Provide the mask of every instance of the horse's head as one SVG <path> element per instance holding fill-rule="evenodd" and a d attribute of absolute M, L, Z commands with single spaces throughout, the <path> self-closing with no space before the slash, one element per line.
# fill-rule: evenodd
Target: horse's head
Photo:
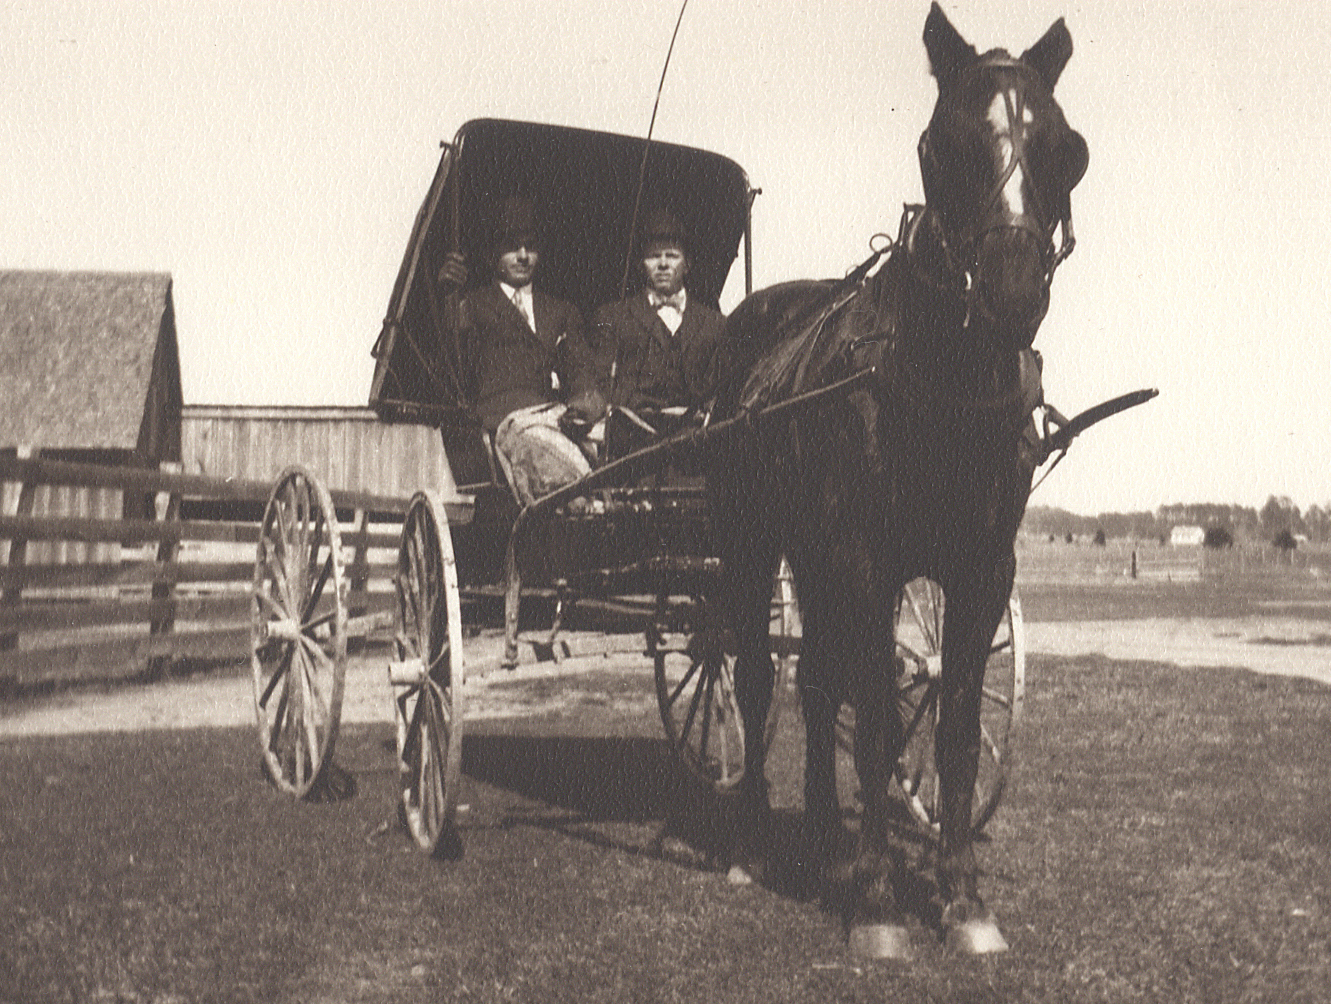
<path fill-rule="evenodd" d="M 925 24 L 924 40 L 939 91 L 936 107 L 918 146 L 926 200 L 942 242 L 943 259 L 953 281 L 966 290 L 971 324 L 981 324 L 1010 349 L 1029 346 L 1047 309 L 1053 272 L 1073 248 L 1070 194 L 1087 167 L 1088 151 L 1084 139 L 1068 125 L 1053 95 L 1054 87 L 1072 52 L 1071 36 L 1060 18 L 1037 43 L 1016 59 L 1000 49 L 982 55 L 958 33 L 935 2 Z M 1053 240 L 1061 224 L 1060 245 Z"/>

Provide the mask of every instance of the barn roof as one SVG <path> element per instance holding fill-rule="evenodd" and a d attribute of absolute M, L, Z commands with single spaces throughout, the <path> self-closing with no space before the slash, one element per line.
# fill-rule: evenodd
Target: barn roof
<path fill-rule="evenodd" d="M 150 395 L 156 359 L 159 379 L 174 381 L 174 397 L 179 396 L 179 367 L 169 273 L 0 271 L 0 446 L 24 444 L 59 448 L 134 449 L 139 445 L 146 409 L 152 410 Z M 163 357 L 155 359 L 161 342 Z"/>

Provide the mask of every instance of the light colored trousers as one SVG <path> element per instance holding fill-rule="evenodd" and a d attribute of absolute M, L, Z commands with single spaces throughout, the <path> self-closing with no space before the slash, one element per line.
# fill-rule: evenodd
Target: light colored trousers
<path fill-rule="evenodd" d="M 592 468 L 584 451 L 559 428 L 559 420 L 566 410 L 562 403 L 552 402 L 519 409 L 507 415 L 496 429 L 494 442 L 497 456 L 512 489 L 521 504 L 526 505 L 589 474 Z"/>

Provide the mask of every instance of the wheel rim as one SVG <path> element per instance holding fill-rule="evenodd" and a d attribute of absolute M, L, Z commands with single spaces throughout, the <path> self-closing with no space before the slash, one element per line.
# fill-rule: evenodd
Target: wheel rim
<path fill-rule="evenodd" d="M 665 640 L 655 654 L 658 703 L 667 736 L 676 753 L 691 773 L 720 791 L 732 790 L 742 779 L 744 772 L 744 731 L 734 690 L 733 658 L 723 655 L 718 642 L 698 634 L 690 637 L 682 647 L 671 647 Z"/>
<path fill-rule="evenodd" d="M 421 493 L 412 499 L 404 522 L 396 575 L 397 615 L 395 634 L 396 663 L 390 669 L 390 682 L 393 688 L 403 817 L 416 845 L 431 853 L 454 821 L 460 766 L 462 703 L 461 627 L 455 563 L 444 511 L 432 494 Z"/>
<path fill-rule="evenodd" d="M 298 797 L 306 795 L 321 778 L 336 743 L 345 675 L 346 651 L 346 612 L 342 554 L 336 514 L 326 489 L 307 471 L 295 467 L 283 473 L 268 500 L 258 542 L 252 602 L 251 659 L 260 747 L 268 774 L 279 788 Z"/>

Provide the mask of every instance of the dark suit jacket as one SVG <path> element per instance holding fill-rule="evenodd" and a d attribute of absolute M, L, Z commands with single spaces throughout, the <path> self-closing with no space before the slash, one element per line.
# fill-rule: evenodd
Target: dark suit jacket
<path fill-rule="evenodd" d="M 476 411 L 486 429 L 493 431 L 507 414 L 516 409 L 555 400 L 564 400 L 597 388 L 596 363 L 585 339 L 582 317 L 576 306 L 533 289 L 533 303 L 536 331 L 532 331 L 521 313 L 496 282 L 469 292 L 464 299 L 463 332 L 474 367 Z M 560 391 L 552 389 L 551 372 L 559 375 Z"/>
<path fill-rule="evenodd" d="M 651 306 L 644 290 L 625 299 L 602 307 L 595 316 L 590 339 L 599 361 L 602 385 L 607 388 L 612 404 L 636 410 L 682 405 L 693 408 L 704 404 L 715 391 L 717 352 L 725 326 L 722 314 L 688 296 L 681 326 L 673 336 Z M 613 388 L 609 378 L 610 369 L 617 357 L 618 363 Z"/>

